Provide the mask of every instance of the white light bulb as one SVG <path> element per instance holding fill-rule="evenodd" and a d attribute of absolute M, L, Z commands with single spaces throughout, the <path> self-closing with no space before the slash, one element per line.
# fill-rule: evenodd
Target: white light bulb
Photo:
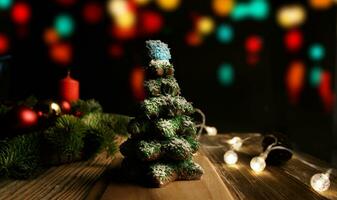
<path fill-rule="evenodd" d="M 230 140 L 227 142 L 234 148 L 232 149 L 239 150 L 241 147 L 243 142 L 241 138 L 236 136 L 237 137 L 234 137 Z"/>
<path fill-rule="evenodd" d="M 236 152 L 232 150 L 228 150 L 224 155 L 224 161 L 227 163 L 225 164 L 233 165 L 231 164 L 236 164 L 238 160 L 238 156 Z"/>
<path fill-rule="evenodd" d="M 205 129 L 207 133 L 209 136 L 213 136 L 217 135 L 217 129 L 214 127 L 206 126 Z"/>
<path fill-rule="evenodd" d="M 252 168 L 255 172 L 259 172 L 263 171 L 266 166 L 265 158 L 261 156 L 256 156 L 258 157 L 254 157 L 251 161 L 250 164 L 251 170 Z"/>
<path fill-rule="evenodd" d="M 317 173 L 311 177 L 310 183 L 313 189 L 318 192 L 322 192 L 328 190 L 330 186 L 330 184 L 329 173 Z"/>

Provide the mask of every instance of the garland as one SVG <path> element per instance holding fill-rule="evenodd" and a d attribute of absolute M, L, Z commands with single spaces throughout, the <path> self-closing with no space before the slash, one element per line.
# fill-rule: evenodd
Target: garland
<path fill-rule="evenodd" d="M 109 156 L 113 156 L 118 150 L 119 146 L 117 139 L 122 136 L 127 136 L 127 125 L 130 119 L 129 117 L 121 115 L 103 113 L 101 105 L 96 100 L 79 100 L 71 104 L 69 109 L 58 109 L 57 105 L 61 105 L 65 102 L 58 104 L 50 101 L 46 102 L 39 102 L 35 97 L 31 97 L 22 102 L 12 103 L 0 103 L 0 178 L 5 177 L 17 179 L 25 179 L 34 177 L 44 170 L 51 166 L 78 161 L 82 161 L 94 158 L 100 152 L 106 151 Z M 20 117 L 17 113 L 21 114 L 26 109 L 30 109 L 38 115 L 37 122 L 23 126 Z M 54 107 L 50 110 L 52 103 Z"/>

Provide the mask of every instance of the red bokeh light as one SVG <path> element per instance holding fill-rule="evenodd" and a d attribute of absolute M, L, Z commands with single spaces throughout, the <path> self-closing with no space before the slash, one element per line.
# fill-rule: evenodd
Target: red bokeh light
<path fill-rule="evenodd" d="M 245 42 L 245 46 L 246 50 L 250 53 L 258 53 L 262 48 L 263 41 L 262 40 L 259 36 L 251 36 L 247 38 Z"/>
<path fill-rule="evenodd" d="M 57 0 L 55 1 L 64 6 L 70 6 L 76 3 L 76 0 Z"/>
<path fill-rule="evenodd" d="M 59 43 L 51 46 L 50 51 L 49 51 L 51 59 L 58 63 L 62 64 L 67 65 L 71 62 L 72 58 L 72 48 L 70 44 L 66 43 Z"/>
<path fill-rule="evenodd" d="M 109 49 L 109 52 L 112 57 L 119 58 L 124 54 L 124 50 L 122 46 L 117 44 L 112 44 Z"/>
<path fill-rule="evenodd" d="M 125 40 L 131 39 L 135 37 L 137 33 L 137 29 L 134 27 L 126 28 L 122 28 L 117 26 L 113 26 L 112 29 L 112 34 L 116 39 Z"/>
<path fill-rule="evenodd" d="M 186 43 L 191 46 L 197 46 L 201 44 L 202 43 L 202 39 L 200 35 L 196 32 L 190 31 L 192 32 L 188 32 L 185 37 Z"/>
<path fill-rule="evenodd" d="M 298 30 L 291 30 L 285 35 L 284 40 L 285 45 L 288 50 L 292 52 L 297 51 L 302 47 L 303 41 L 303 37 L 302 32 L 301 32 Z"/>
<path fill-rule="evenodd" d="M 321 82 L 318 88 L 319 94 L 322 100 L 326 112 L 331 112 L 333 107 L 334 101 L 334 97 L 332 87 L 332 77 L 330 72 L 326 71 L 325 70 L 322 74 L 322 77 Z"/>
<path fill-rule="evenodd" d="M 137 101 L 141 101 L 144 100 L 145 96 L 144 86 L 143 85 L 145 74 L 144 69 L 141 67 L 136 67 L 131 71 L 130 76 L 130 84 L 132 92 L 132 93 L 134 97 Z"/>
<path fill-rule="evenodd" d="M 95 2 L 90 2 L 86 4 L 83 9 L 83 16 L 86 21 L 86 22 L 94 24 L 94 23 L 98 23 L 102 18 L 103 16 L 103 9 L 101 5 L 99 3 Z"/>
<path fill-rule="evenodd" d="M 254 54 L 250 55 L 248 55 L 247 58 L 247 63 L 252 66 L 257 64 L 259 61 L 259 56 Z"/>
<path fill-rule="evenodd" d="M 9 41 L 6 35 L 0 33 L 0 54 L 3 54 L 7 52 L 9 47 Z"/>
<path fill-rule="evenodd" d="M 38 116 L 36 112 L 29 108 L 24 108 L 20 109 L 18 114 L 19 122 L 19 127 L 23 128 L 30 127 L 37 124 L 38 118 Z"/>
<path fill-rule="evenodd" d="M 141 13 L 140 20 L 140 27 L 143 33 L 147 34 L 151 34 L 156 33 L 160 31 L 163 25 L 163 19 L 161 15 L 159 13 L 151 11 L 143 11 L 145 12 Z"/>
<path fill-rule="evenodd" d="M 27 24 L 30 19 L 31 15 L 31 10 L 30 6 L 26 3 L 22 2 L 17 2 L 19 3 L 14 4 L 11 11 L 11 16 L 13 21 L 18 24 L 22 25 Z"/>

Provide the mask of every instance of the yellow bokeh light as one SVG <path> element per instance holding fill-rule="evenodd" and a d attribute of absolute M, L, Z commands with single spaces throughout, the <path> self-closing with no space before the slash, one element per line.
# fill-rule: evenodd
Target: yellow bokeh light
<path fill-rule="evenodd" d="M 152 0 L 134 0 L 134 2 L 138 5 L 142 6 L 147 4 Z"/>
<path fill-rule="evenodd" d="M 277 11 L 277 21 L 279 24 L 281 26 L 285 28 L 290 28 L 301 25 L 305 20 L 306 18 L 306 12 L 302 5 L 288 5 L 281 8 Z"/>
<path fill-rule="evenodd" d="M 115 22 L 118 27 L 123 28 L 129 28 L 135 25 L 136 21 L 136 17 L 134 13 L 132 12 L 127 12 L 122 15 L 115 17 Z"/>
<path fill-rule="evenodd" d="M 181 2 L 181 0 L 156 0 L 157 5 L 162 9 L 166 11 L 172 11 L 177 9 Z"/>
<path fill-rule="evenodd" d="M 207 35 L 213 32 L 214 31 L 214 27 L 215 25 L 213 19 L 211 17 L 203 16 L 205 17 L 200 17 L 197 22 L 197 30 L 200 34 L 205 35 Z"/>
<path fill-rule="evenodd" d="M 126 0 L 110 0 L 108 3 L 107 8 L 110 15 L 114 17 L 114 16 L 118 16 L 123 15 L 128 12 L 129 12 L 128 5 Z"/>
<path fill-rule="evenodd" d="M 312 7 L 316 9 L 327 9 L 331 7 L 333 5 L 334 1 L 332 0 L 310 0 L 309 2 L 311 6 Z"/>
<path fill-rule="evenodd" d="M 228 16 L 232 10 L 234 6 L 234 0 L 212 0 L 212 8 L 216 15 L 221 16 Z"/>

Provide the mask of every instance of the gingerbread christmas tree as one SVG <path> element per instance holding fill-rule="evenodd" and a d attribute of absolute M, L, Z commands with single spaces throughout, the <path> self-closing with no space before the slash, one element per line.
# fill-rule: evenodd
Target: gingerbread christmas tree
<path fill-rule="evenodd" d="M 197 152 L 199 145 L 196 132 L 197 132 L 195 124 L 189 115 L 193 114 L 194 109 L 191 103 L 181 96 L 180 88 L 174 76 L 174 68 L 170 61 L 171 57 L 168 45 L 158 40 L 148 40 L 146 46 L 151 60 L 148 67 L 145 68 L 146 74 L 146 78 L 144 85 L 147 97 L 140 105 L 136 116 L 129 124 L 128 130 L 131 136 L 126 142 L 122 144 L 120 150 L 124 157 L 122 164 L 122 168 L 127 177 L 131 179 L 140 181 L 152 187 L 161 187 L 175 180 L 193 180 L 200 179 L 203 173 L 202 167 L 192 160 L 193 154 Z"/>

